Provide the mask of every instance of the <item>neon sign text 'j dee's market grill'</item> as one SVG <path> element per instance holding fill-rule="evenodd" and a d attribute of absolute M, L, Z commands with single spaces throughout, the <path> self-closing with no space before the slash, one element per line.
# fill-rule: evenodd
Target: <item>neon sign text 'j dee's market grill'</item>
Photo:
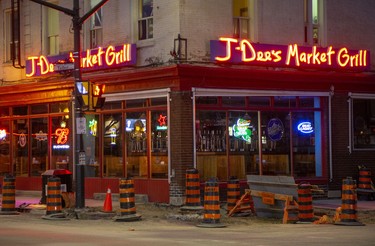
<path fill-rule="evenodd" d="M 101 69 L 136 65 L 136 44 L 124 44 L 120 46 L 109 46 L 105 48 L 100 47 L 95 49 L 89 49 L 84 52 L 82 52 L 80 66 L 83 71 L 97 70 Z M 74 59 L 72 53 L 69 54 L 53 56 L 29 56 L 26 62 L 26 77 L 47 75 L 48 74 L 58 72 L 57 65 L 65 65 L 68 70 L 73 68 Z"/>
<path fill-rule="evenodd" d="M 218 40 L 211 40 L 210 44 L 211 50 L 211 60 L 216 62 L 227 63 L 233 63 L 259 65 L 287 67 L 291 67 L 331 69 L 338 69 L 362 71 L 370 69 L 370 52 L 367 50 L 350 50 L 347 48 L 341 48 L 337 49 L 330 46 L 325 48 L 314 46 L 310 47 L 300 46 L 296 44 L 284 45 L 275 45 L 252 43 L 248 40 L 222 37 Z"/>

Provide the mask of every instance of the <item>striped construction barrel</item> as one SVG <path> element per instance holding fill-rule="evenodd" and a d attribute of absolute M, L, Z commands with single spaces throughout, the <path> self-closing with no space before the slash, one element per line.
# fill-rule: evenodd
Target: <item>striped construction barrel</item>
<path fill-rule="evenodd" d="M 125 216 L 132 215 L 136 214 L 135 199 L 134 184 L 134 180 L 130 178 L 121 178 L 119 182 L 120 203 L 120 212 L 121 216 Z"/>
<path fill-rule="evenodd" d="M 371 170 L 368 168 L 361 168 L 359 171 L 358 188 L 365 189 L 371 189 Z"/>
<path fill-rule="evenodd" d="M 133 221 L 140 220 L 141 217 L 142 216 L 136 213 L 135 201 L 135 197 L 134 180 L 130 178 L 120 178 L 119 181 L 119 189 L 120 211 L 120 215 L 115 217 L 114 220 L 117 221 Z"/>
<path fill-rule="evenodd" d="M 299 184 L 298 187 L 298 218 L 299 222 L 312 222 L 314 216 L 312 202 L 312 196 L 311 185 L 309 184 Z"/>
<path fill-rule="evenodd" d="M 210 225 L 220 224 L 220 217 L 221 219 L 220 211 L 219 190 L 218 182 L 211 180 L 212 181 L 207 181 L 205 185 L 204 202 L 204 210 L 203 223 L 206 224 L 212 224 Z"/>
<path fill-rule="evenodd" d="M 46 215 L 58 214 L 62 213 L 62 207 L 61 186 L 61 180 L 59 177 L 53 176 L 47 179 L 47 190 L 46 211 Z"/>
<path fill-rule="evenodd" d="M 356 187 L 357 189 L 356 181 L 351 178 L 353 177 L 348 177 L 345 179 L 343 179 L 342 184 L 342 201 L 341 210 L 340 221 L 334 223 L 337 225 L 363 225 L 363 224 L 357 221 L 357 194 Z"/>
<path fill-rule="evenodd" d="M 200 180 L 199 173 L 197 169 L 187 169 L 186 172 L 186 200 L 185 205 L 188 206 L 201 206 L 200 195 Z"/>
<path fill-rule="evenodd" d="M 227 210 L 228 212 L 232 210 L 236 205 L 236 203 L 240 198 L 240 184 L 238 179 L 233 177 L 229 180 L 228 179 L 227 188 Z"/>
<path fill-rule="evenodd" d="M 6 175 L 3 180 L 2 200 L 2 205 L 1 212 L 4 214 L 17 214 L 17 212 L 15 206 L 15 178 L 12 176 Z"/>

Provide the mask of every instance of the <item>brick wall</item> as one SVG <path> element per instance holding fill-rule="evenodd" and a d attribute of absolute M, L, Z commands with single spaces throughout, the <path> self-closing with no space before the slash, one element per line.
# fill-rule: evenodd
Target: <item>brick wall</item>
<path fill-rule="evenodd" d="M 191 91 L 183 91 L 177 92 L 171 91 L 171 103 L 170 120 L 169 124 L 173 133 L 171 136 L 171 168 L 175 176 L 171 178 L 170 191 L 170 203 L 174 205 L 180 205 L 184 203 L 186 175 L 186 169 L 193 168 L 193 123 L 192 118 L 193 112 L 191 95 Z"/>
<path fill-rule="evenodd" d="M 349 176 L 358 179 L 358 165 L 364 164 L 375 172 L 375 158 L 374 151 L 353 150 L 352 153 L 349 153 L 348 144 L 349 146 L 349 109 L 347 93 L 335 93 L 332 99 L 332 153 L 333 175 L 333 179 L 329 185 L 329 190 L 341 189 L 342 179 L 343 179 Z"/>

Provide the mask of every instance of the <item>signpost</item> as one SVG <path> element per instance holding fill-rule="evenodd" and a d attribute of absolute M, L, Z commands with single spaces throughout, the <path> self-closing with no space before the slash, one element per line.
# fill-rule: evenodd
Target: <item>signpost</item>
<path fill-rule="evenodd" d="M 101 1 L 89 11 L 80 18 L 80 8 L 79 4 L 80 0 L 73 0 L 73 9 L 69 9 L 43 0 L 31 0 L 31 1 L 54 9 L 62 12 L 72 17 L 74 33 L 74 50 L 73 54 L 74 62 L 73 70 L 74 82 L 74 89 L 73 96 L 74 94 L 73 107 L 73 118 L 72 122 L 73 126 L 73 150 L 74 148 L 73 162 L 75 166 L 76 198 L 76 208 L 80 209 L 85 207 L 84 180 L 84 169 L 85 161 L 84 154 L 83 135 L 85 131 L 82 131 L 82 124 L 77 125 L 75 118 L 84 118 L 84 111 L 78 100 L 79 92 L 77 86 L 81 84 L 82 80 L 80 64 L 81 56 L 81 44 L 80 33 L 83 23 L 93 14 L 105 4 L 109 0 L 103 0 Z"/>

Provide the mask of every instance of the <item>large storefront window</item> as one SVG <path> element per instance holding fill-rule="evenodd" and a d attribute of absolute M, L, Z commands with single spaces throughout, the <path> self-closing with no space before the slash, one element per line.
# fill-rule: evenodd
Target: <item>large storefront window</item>
<path fill-rule="evenodd" d="M 28 160 L 29 138 L 28 123 L 28 119 L 18 119 L 13 121 L 13 170 L 16 176 L 28 176 L 29 170 Z"/>
<path fill-rule="evenodd" d="M 364 98 L 365 96 L 356 95 L 352 95 L 351 101 L 352 113 L 351 112 L 352 120 L 351 118 L 352 124 L 352 141 L 353 149 L 363 150 L 367 149 L 371 149 L 371 150 L 375 149 L 375 98 L 368 96 L 368 98 Z"/>
<path fill-rule="evenodd" d="M 163 111 L 153 111 L 151 114 L 151 132 L 152 130 L 151 137 L 152 138 L 151 145 L 151 174 L 152 178 L 167 178 L 168 174 L 168 152 L 167 154 L 168 136 L 167 131 L 168 129 L 167 112 Z"/>
<path fill-rule="evenodd" d="M 231 177 L 246 179 L 246 175 L 252 174 L 265 175 L 292 175 L 299 178 L 314 177 L 321 177 L 323 164 L 322 147 L 322 97 L 296 96 L 263 96 L 235 97 L 204 96 L 196 98 L 197 109 L 196 118 L 196 164 L 203 181 L 212 178 L 216 178 L 220 180 L 227 180 Z M 245 110 L 250 107 L 255 109 Z M 210 104 L 206 102 L 215 102 Z"/>
<path fill-rule="evenodd" d="M 71 163 L 69 154 L 71 149 L 71 128 L 68 121 L 64 115 L 59 117 L 54 117 L 51 119 L 52 127 L 52 131 L 51 135 L 52 141 L 52 151 L 50 167 L 52 169 L 70 169 Z"/>
<path fill-rule="evenodd" d="M 32 136 L 31 149 L 31 176 L 39 176 L 47 169 L 48 161 L 48 136 L 47 138 L 48 130 L 48 118 L 32 118 L 31 121 L 31 132 Z"/>
<path fill-rule="evenodd" d="M 259 161 L 261 164 L 262 174 L 269 175 L 290 175 L 290 163 L 289 159 L 290 155 L 290 116 L 289 112 L 266 111 L 261 113 L 261 132 L 260 130 L 261 138 L 261 158 L 257 157 L 259 165 Z"/>
<path fill-rule="evenodd" d="M 121 112 L 117 114 L 112 114 L 104 115 L 104 137 L 103 142 L 104 152 L 103 161 L 104 165 L 103 170 L 103 176 L 110 177 L 119 177 L 123 176 L 123 165 L 122 142 L 122 117 Z"/>
<path fill-rule="evenodd" d="M 97 177 L 100 175 L 99 156 L 99 116 L 94 114 L 86 114 L 86 120 L 88 127 L 88 129 L 87 134 L 84 135 L 85 149 L 86 160 L 85 171 L 85 176 L 88 177 Z M 108 146 L 106 150 L 108 151 Z M 107 173 L 107 170 L 104 171 Z"/>
<path fill-rule="evenodd" d="M 205 180 L 212 178 L 217 178 L 220 180 L 226 180 L 228 175 L 228 160 L 226 154 L 227 143 L 226 142 L 227 129 L 226 124 L 226 112 L 199 111 L 196 120 L 196 148 L 198 152 L 197 159 L 197 168 L 199 171 L 201 178 Z"/>
<path fill-rule="evenodd" d="M 259 172 L 257 161 L 258 153 L 258 133 L 257 129 L 258 123 L 258 116 L 257 112 L 237 111 L 229 112 L 229 123 L 228 127 L 229 141 L 229 149 L 230 177 L 235 177 L 241 179 L 245 179 L 247 174 L 258 174 Z"/>
<path fill-rule="evenodd" d="M 147 152 L 147 119 L 145 110 L 140 112 L 130 112 L 126 113 L 126 122 L 125 120 L 127 155 L 127 159 L 126 164 L 128 177 L 148 177 Z"/>
<path fill-rule="evenodd" d="M 9 125 L 9 121 L 0 121 L 0 175 L 3 175 L 10 172 L 10 142 Z"/>

